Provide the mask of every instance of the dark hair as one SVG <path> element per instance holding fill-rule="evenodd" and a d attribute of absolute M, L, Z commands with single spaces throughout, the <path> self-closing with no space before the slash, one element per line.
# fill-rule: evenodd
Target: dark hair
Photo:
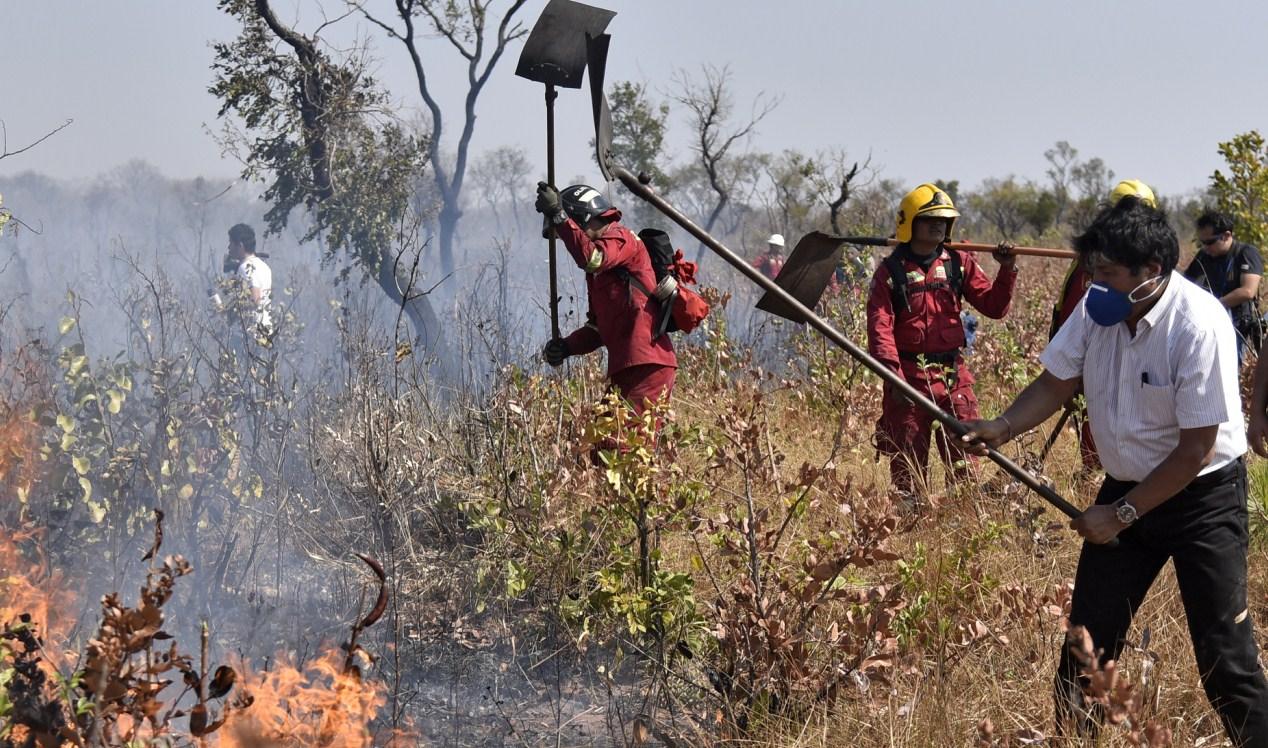
<path fill-rule="evenodd" d="M 1222 234 L 1226 232 L 1232 232 L 1234 228 L 1233 218 L 1228 214 L 1212 208 L 1206 208 L 1196 221 L 1197 229 L 1208 228 L 1215 234 Z"/>
<path fill-rule="evenodd" d="M 229 230 L 228 235 L 231 242 L 240 243 L 248 253 L 254 253 L 256 245 L 254 229 L 249 225 L 242 223 L 232 226 Z"/>
<path fill-rule="evenodd" d="M 1074 247 L 1084 262 L 1089 263 L 1093 255 L 1100 255 L 1112 262 L 1126 266 L 1134 276 L 1149 261 L 1159 261 L 1164 275 L 1176 268 L 1179 257 L 1178 240 L 1163 211 L 1150 207 L 1141 200 L 1125 197 L 1116 204 L 1103 208 L 1085 231 L 1074 239 Z"/>

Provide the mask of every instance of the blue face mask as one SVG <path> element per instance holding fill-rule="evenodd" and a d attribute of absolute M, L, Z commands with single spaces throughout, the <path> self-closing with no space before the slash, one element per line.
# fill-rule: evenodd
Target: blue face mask
<path fill-rule="evenodd" d="M 1100 283 L 1090 283 L 1085 300 L 1085 308 L 1088 315 L 1096 324 L 1107 327 L 1115 325 L 1125 320 L 1130 316 L 1133 304 L 1149 299 L 1159 291 L 1161 284 L 1156 285 L 1150 293 L 1138 299 L 1133 296 L 1144 285 L 1160 280 L 1161 275 L 1145 280 L 1126 294 Z"/>

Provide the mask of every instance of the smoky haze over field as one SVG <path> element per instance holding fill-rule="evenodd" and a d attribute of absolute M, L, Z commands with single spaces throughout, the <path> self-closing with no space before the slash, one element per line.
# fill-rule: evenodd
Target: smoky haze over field
<path fill-rule="evenodd" d="M 333 354 L 333 301 L 379 321 L 378 333 L 390 336 L 397 309 L 356 271 L 341 281 L 339 261 L 324 262 L 319 242 L 300 243 L 305 221 L 300 214 L 282 236 L 264 236 L 262 216 L 267 207 L 240 180 L 170 179 L 143 162 L 132 162 L 95 179 L 70 181 L 52 179 L 32 172 L 0 177 L 0 195 L 24 225 L 11 224 L 2 242 L 6 264 L 0 282 L 9 309 L 6 318 L 9 329 L 43 333 L 47 340 L 67 311 L 66 291 L 75 291 L 92 309 L 85 331 L 98 354 L 108 355 L 128 349 L 130 332 L 121 302 L 139 281 L 136 271 L 162 275 L 180 291 L 182 302 L 211 314 L 207 296 L 221 276 L 229 226 L 242 221 L 256 227 L 258 247 L 274 272 L 275 304 L 289 309 L 303 330 L 300 350 L 314 371 Z M 508 203 L 492 209 L 474 210 L 469 225 L 474 233 L 490 227 L 486 242 L 462 254 L 459 273 L 437 286 L 434 294 L 473 329 L 505 292 L 508 318 L 495 320 L 499 329 L 525 327 L 534 341 L 542 335 L 543 242 L 520 234 Z M 528 348 L 503 346 L 472 351 L 471 371 L 485 377 L 491 367 L 520 359 Z M 457 302 L 459 283 L 477 298 Z M 424 289 L 441 279 L 428 277 Z M 409 338 L 408 324 L 399 334 Z M 521 206 L 519 217 L 529 218 Z"/>
<path fill-rule="evenodd" d="M 28 171 L 0 178 L 0 195 L 22 225 L 11 223 L 0 243 L 0 293 L 6 301 L 5 327 L 54 342 L 58 321 L 69 313 L 67 291 L 74 292 L 88 307 L 82 330 L 94 355 L 130 354 L 137 320 L 128 320 L 126 300 L 142 282 L 138 271 L 152 278 L 162 275 L 178 292 L 184 306 L 213 317 L 207 295 L 221 277 L 228 227 L 243 221 L 256 227 L 258 247 L 274 272 L 274 304 L 293 313 L 292 327 L 301 340 L 296 369 L 317 374 L 336 357 L 335 319 L 345 307 L 371 323 L 367 329 L 385 340 L 413 338 L 408 321 L 397 319 L 399 309 L 355 268 L 338 258 L 325 258 L 319 241 L 300 242 L 307 222 L 299 210 L 281 236 L 264 236 L 264 205 L 252 185 L 239 180 L 171 179 L 144 162 L 134 161 L 91 180 L 59 180 Z M 458 365 L 450 372 L 459 378 L 447 384 L 487 387 L 490 376 L 507 363 L 537 368 L 536 356 L 548 332 L 546 244 L 539 234 L 539 219 L 522 193 L 491 201 L 486 195 L 465 214 L 456 271 L 448 278 L 425 269 L 436 260 L 429 240 L 423 238 L 420 287 L 434 299 Z M 766 315 L 749 310 L 755 295 L 743 278 L 717 261 L 708 261 L 705 284 L 736 291 L 750 303 L 732 307 L 733 321 L 743 330 L 762 323 Z M 585 306 L 581 274 L 560 246 L 561 325 L 565 333 L 584 322 Z M 696 250 L 671 223 L 634 206 L 650 225 L 670 229 L 690 256 Z M 736 249 L 758 244 L 765 225 L 749 227 L 750 240 Z M 634 197 L 611 191 L 617 204 L 634 204 Z"/>

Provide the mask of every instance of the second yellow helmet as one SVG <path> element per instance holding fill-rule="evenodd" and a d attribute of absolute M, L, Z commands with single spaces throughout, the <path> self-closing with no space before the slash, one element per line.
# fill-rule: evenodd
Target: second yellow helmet
<path fill-rule="evenodd" d="M 947 235 L 949 238 L 955 219 L 960 216 L 948 194 L 933 184 L 925 183 L 911 190 L 902 200 L 897 214 L 895 236 L 899 242 L 910 242 L 912 237 L 912 225 L 915 219 L 921 217 L 950 218 Z"/>
<path fill-rule="evenodd" d="M 1130 195 L 1138 198 L 1151 208 L 1157 208 L 1156 198 L 1150 187 L 1140 180 L 1128 179 L 1118 183 L 1110 193 L 1108 200 L 1111 205 L 1118 203 L 1122 198 Z"/>

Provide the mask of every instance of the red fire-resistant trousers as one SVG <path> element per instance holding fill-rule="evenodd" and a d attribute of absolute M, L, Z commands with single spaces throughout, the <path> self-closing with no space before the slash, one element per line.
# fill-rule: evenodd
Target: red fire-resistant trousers
<path fill-rule="evenodd" d="M 881 453 L 890 456 L 890 470 L 893 487 L 902 492 L 913 492 L 916 476 L 926 479 L 932 426 L 934 419 L 930 414 L 909 401 L 887 383 L 884 389 L 881 419 L 877 423 L 877 446 Z M 978 404 L 971 385 L 972 379 L 962 361 L 957 362 L 954 376 L 920 369 L 916 362 L 903 361 L 904 378 L 941 408 L 962 421 L 979 418 Z M 944 428 L 938 428 L 937 441 L 940 457 L 948 468 L 948 482 L 957 482 L 967 478 L 971 456 L 964 453 Z"/>
<path fill-rule="evenodd" d="M 611 377 L 611 386 L 615 388 L 637 416 L 641 416 L 645 410 L 663 397 L 667 400 L 672 393 L 677 368 L 658 364 L 645 364 L 626 368 Z M 596 465 L 603 464 L 598 453 L 603 450 L 622 450 L 622 445 L 619 439 L 609 437 L 596 444 L 591 453 L 591 460 Z M 662 423 L 658 417 L 655 425 L 656 433 L 660 430 Z"/>
<path fill-rule="evenodd" d="M 677 368 L 658 364 L 643 364 L 626 368 L 611 376 L 611 383 L 631 406 L 637 415 L 641 415 L 647 407 L 663 396 L 667 399 L 672 393 Z"/>

